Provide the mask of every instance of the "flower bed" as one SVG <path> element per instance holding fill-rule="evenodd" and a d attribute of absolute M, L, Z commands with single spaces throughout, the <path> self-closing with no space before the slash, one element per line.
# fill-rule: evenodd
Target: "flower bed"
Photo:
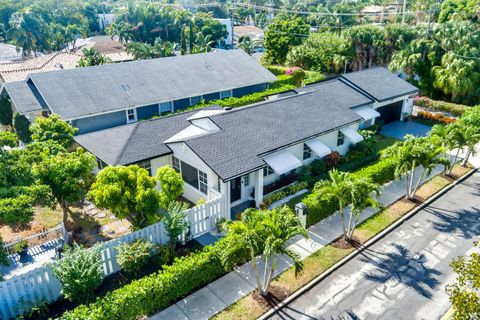
<path fill-rule="evenodd" d="M 456 119 L 455 118 L 446 116 L 439 113 L 433 113 L 425 111 L 419 111 L 417 117 L 421 120 L 426 120 L 428 125 L 429 124 L 450 124 L 456 121 Z"/>
<path fill-rule="evenodd" d="M 262 204 L 261 203 L 260 208 L 265 209 L 269 208 L 273 203 L 281 200 L 286 197 L 293 195 L 307 188 L 307 182 L 303 182 L 297 183 L 295 182 L 291 184 L 284 187 L 265 196 L 264 197 Z"/>
<path fill-rule="evenodd" d="M 419 107 L 431 110 L 432 111 L 447 112 L 457 117 L 462 115 L 469 106 L 441 101 L 433 100 L 427 97 L 416 97 L 414 100 L 414 104 Z"/>

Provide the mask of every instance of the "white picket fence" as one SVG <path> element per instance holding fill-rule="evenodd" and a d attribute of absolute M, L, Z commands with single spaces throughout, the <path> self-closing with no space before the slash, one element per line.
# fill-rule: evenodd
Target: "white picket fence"
<path fill-rule="evenodd" d="M 53 271 L 50 265 L 45 265 L 21 275 L 10 278 L 0 283 L 0 319 L 4 320 L 13 318 L 29 310 L 34 306 L 40 303 L 50 303 L 55 301 L 60 297 L 61 285 L 54 275 Z M 157 244 L 163 244 L 167 243 L 168 239 L 163 223 L 158 223 L 115 239 L 102 243 L 102 258 L 104 275 L 107 276 L 120 270 L 116 257 L 117 252 L 116 247 L 121 243 L 129 243 L 137 239 L 142 239 Z M 194 238 L 212 230 L 215 226 L 215 222 L 222 217 L 228 218 L 228 214 L 225 210 L 225 200 L 222 196 L 199 206 L 187 210 L 187 218 L 190 223 L 190 235 Z"/>

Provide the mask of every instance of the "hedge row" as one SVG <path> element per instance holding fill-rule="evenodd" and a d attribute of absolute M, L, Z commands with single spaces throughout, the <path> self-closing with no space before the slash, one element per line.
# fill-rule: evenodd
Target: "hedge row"
<path fill-rule="evenodd" d="M 427 97 L 416 97 L 414 100 L 414 104 L 420 107 L 428 109 L 432 111 L 444 112 L 448 112 L 457 117 L 462 115 L 469 106 L 459 104 L 451 103 L 443 101 L 433 100 Z"/>
<path fill-rule="evenodd" d="M 206 247 L 199 252 L 176 259 L 172 265 L 164 266 L 162 270 L 149 276 L 134 281 L 116 290 L 109 292 L 103 297 L 99 297 L 95 302 L 88 305 L 82 305 L 69 312 L 65 313 L 60 319 L 87 319 L 91 320 L 100 319 L 105 320 L 112 319 L 137 319 L 142 316 L 149 315 L 167 307 L 195 290 L 204 286 L 218 278 L 227 272 L 222 265 L 220 257 L 223 241 L 219 240 L 216 245 Z"/>
<path fill-rule="evenodd" d="M 312 225 L 327 217 L 340 208 L 338 208 L 337 200 L 333 197 L 323 194 L 321 187 L 315 187 L 313 191 L 304 198 L 302 202 L 307 205 L 308 210 L 307 221 L 308 226 Z M 356 179 L 363 177 L 369 178 L 374 182 L 378 184 L 383 184 L 394 179 L 395 177 L 395 173 L 396 161 L 390 158 L 385 158 L 369 166 L 352 173 Z"/>
<path fill-rule="evenodd" d="M 307 188 L 308 186 L 307 182 L 303 181 L 301 182 L 289 185 L 264 197 L 263 201 L 260 207 L 263 209 L 268 209 L 269 206 L 273 203 L 282 199 L 286 197 L 294 194 L 302 190 Z"/>

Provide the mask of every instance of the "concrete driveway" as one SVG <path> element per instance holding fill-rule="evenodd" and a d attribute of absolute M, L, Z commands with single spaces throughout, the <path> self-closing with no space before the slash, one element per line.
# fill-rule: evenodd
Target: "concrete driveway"
<path fill-rule="evenodd" d="M 422 137 L 426 136 L 431 129 L 431 127 L 426 125 L 421 124 L 413 121 L 406 121 L 408 122 L 401 121 L 397 121 L 384 125 L 379 132 L 383 135 L 401 140 L 404 139 L 405 135 L 410 134 L 418 137 Z"/>
<path fill-rule="evenodd" d="M 480 234 L 480 172 L 471 177 L 407 221 L 394 231 L 352 260 L 280 311 L 272 319 L 392 319 L 398 320 L 423 319 L 439 319 L 448 309 L 450 305 L 445 290 L 446 284 L 452 282 L 455 276 L 449 265 L 453 258 L 463 255 L 472 250 L 473 244 Z"/>

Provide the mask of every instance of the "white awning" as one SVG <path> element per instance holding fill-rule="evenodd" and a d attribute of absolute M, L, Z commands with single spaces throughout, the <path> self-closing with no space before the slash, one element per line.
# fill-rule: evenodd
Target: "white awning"
<path fill-rule="evenodd" d="M 275 171 L 276 174 L 280 175 L 288 172 L 301 166 L 302 166 L 302 162 L 291 153 L 285 150 L 283 150 L 266 156 L 262 159 Z"/>
<path fill-rule="evenodd" d="M 322 158 L 331 153 L 331 149 L 327 146 L 317 139 L 312 139 L 304 143 L 320 158 Z"/>
<path fill-rule="evenodd" d="M 380 116 L 380 113 L 373 109 L 373 108 L 366 106 L 362 106 L 364 107 L 361 107 L 353 109 L 353 111 L 357 113 L 359 115 L 365 120 L 369 120 Z"/>
<path fill-rule="evenodd" d="M 350 127 L 346 127 L 339 130 L 353 143 L 357 143 L 363 140 L 364 140 L 363 136 L 351 128 Z"/>

